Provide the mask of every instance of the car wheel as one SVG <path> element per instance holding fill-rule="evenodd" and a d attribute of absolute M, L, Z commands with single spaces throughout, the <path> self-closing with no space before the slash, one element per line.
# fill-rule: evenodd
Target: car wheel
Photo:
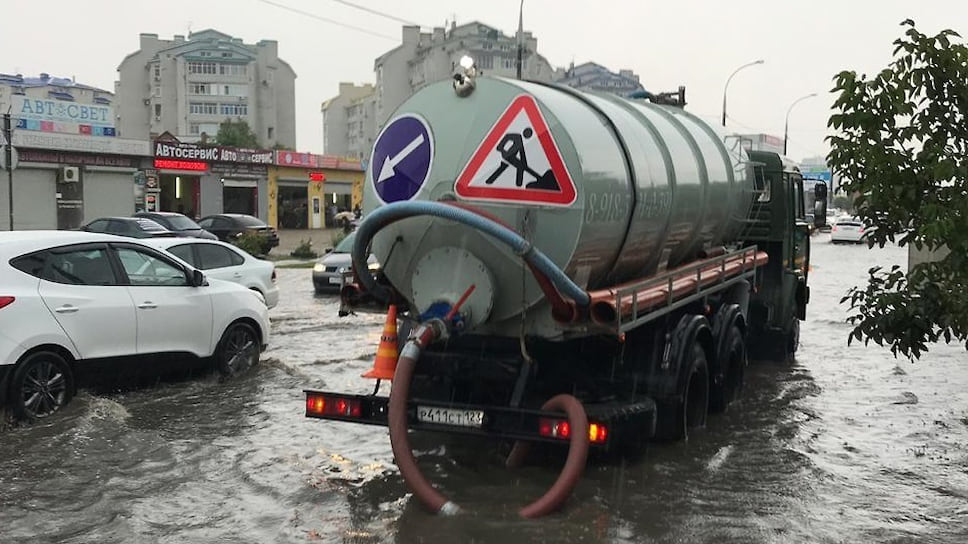
<path fill-rule="evenodd" d="M 260 353 L 258 336 L 251 326 L 242 322 L 236 322 L 229 326 L 220 340 L 216 356 L 219 371 L 225 375 L 235 375 L 248 369 L 258 362 Z"/>
<path fill-rule="evenodd" d="M 31 421 L 47 417 L 69 403 L 74 393 L 74 379 L 70 367 L 60 355 L 46 350 L 30 354 L 19 363 L 13 375 L 11 383 L 11 405 L 15 418 L 22 420 Z"/>

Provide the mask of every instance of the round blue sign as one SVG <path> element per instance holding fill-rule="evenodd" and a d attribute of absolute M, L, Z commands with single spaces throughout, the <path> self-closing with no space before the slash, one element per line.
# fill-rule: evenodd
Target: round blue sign
<path fill-rule="evenodd" d="M 429 127 L 423 119 L 414 114 L 404 114 L 392 120 L 386 125 L 377 138 L 370 161 L 370 177 L 376 194 L 384 203 L 388 203 L 413 199 L 417 195 L 429 176 L 433 158 L 433 141 Z"/>

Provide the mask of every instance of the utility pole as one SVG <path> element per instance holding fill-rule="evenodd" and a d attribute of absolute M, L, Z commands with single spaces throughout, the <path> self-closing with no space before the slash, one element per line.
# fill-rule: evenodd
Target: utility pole
<path fill-rule="evenodd" d="M 521 0 L 519 10 L 519 24 L 517 40 L 517 56 L 516 75 L 518 80 L 522 80 L 523 56 L 523 0 Z"/>
<path fill-rule="evenodd" d="M 5 161 L 8 180 L 8 196 L 9 226 L 10 231 L 14 231 L 14 214 L 13 191 L 13 170 L 14 166 L 13 161 L 12 129 L 11 116 L 9 109 L 3 116 L 3 133 L 6 144 L 4 147 Z"/>

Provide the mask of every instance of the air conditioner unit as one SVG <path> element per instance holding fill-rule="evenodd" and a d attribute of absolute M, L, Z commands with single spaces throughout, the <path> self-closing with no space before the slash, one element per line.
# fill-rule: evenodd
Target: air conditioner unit
<path fill-rule="evenodd" d="M 143 100 L 144 105 L 149 105 L 150 103 L 150 99 L 147 98 Z"/>
<path fill-rule="evenodd" d="M 61 173 L 61 182 L 68 183 L 72 183 L 80 181 L 79 167 L 67 166 L 69 167 L 63 167 Z"/>

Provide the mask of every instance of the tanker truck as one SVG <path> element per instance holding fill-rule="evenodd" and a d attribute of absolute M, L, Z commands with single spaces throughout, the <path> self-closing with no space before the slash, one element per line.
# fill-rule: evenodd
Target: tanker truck
<path fill-rule="evenodd" d="M 369 378 L 393 381 L 388 395 L 380 395 L 380 380 L 372 392 L 305 391 L 307 417 L 388 427 L 395 461 L 410 489 L 432 512 L 451 513 L 459 509 L 423 476 L 411 452 L 409 432 L 426 431 L 483 437 L 513 445 L 507 463 L 520 464 L 530 443 L 559 444 L 567 455 L 561 475 L 549 492 L 520 511 L 527 518 L 557 509 L 576 483 L 590 453 L 638 452 L 651 440 L 683 440 L 713 412 L 724 412 L 741 394 L 749 357 L 782 359 L 794 353 L 809 296 L 809 237 L 804 215 L 802 179 L 796 164 L 777 154 L 752 150 L 684 109 L 684 103 L 668 105 L 662 100 L 634 100 L 544 83 L 478 76 L 471 66 L 449 81 L 432 84 L 413 94 L 389 119 L 376 138 L 364 184 L 365 219 L 357 229 L 353 255 L 354 279 L 343 288 L 343 304 L 351 305 L 365 295 L 390 304 L 391 314 Z M 379 278 L 366 273 L 370 252 L 382 263 Z"/>

